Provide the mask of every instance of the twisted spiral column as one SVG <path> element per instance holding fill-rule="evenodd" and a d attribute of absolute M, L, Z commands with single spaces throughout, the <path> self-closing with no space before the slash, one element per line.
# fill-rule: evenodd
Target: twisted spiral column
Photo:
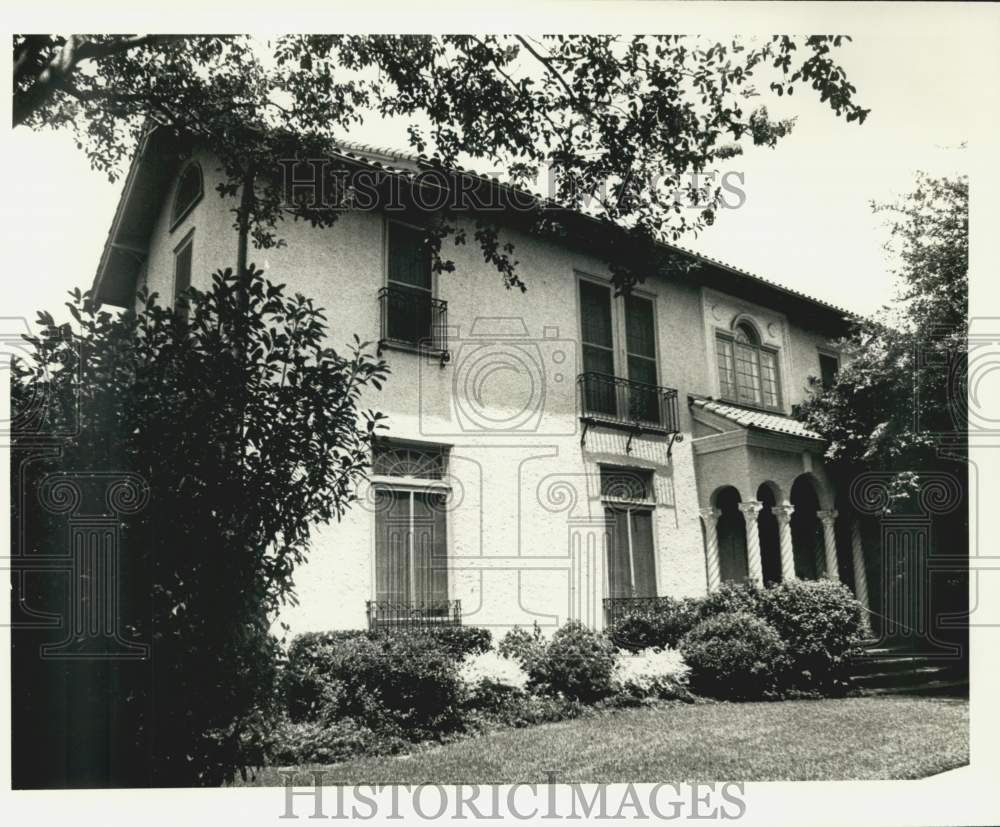
<path fill-rule="evenodd" d="M 758 517 L 764 506 L 760 501 L 744 501 L 737 506 L 743 514 L 745 523 L 748 570 L 750 580 L 756 587 L 764 587 L 759 533 L 758 526 Z"/>
<path fill-rule="evenodd" d="M 720 582 L 720 570 L 717 527 L 717 522 L 721 512 L 718 508 L 709 507 L 698 510 L 705 527 L 706 547 L 706 559 L 708 588 L 710 592 L 718 589 Z"/>
<path fill-rule="evenodd" d="M 788 582 L 795 579 L 794 555 L 790 523 L 791 517 L 795 510 L 794 506 L 787 502 L 772 508 L 772 512 L 777 520 L 779 528 L 781 572 L 783 582 Z"/>
<path fill-rule="evenodd" d="M 856 518 L 851 525 L 851 540 L 852 556 L 855 590 L 855 595 L 866 611 L 870 609 L 865 560 L 859 523 Z"/>
<path fill-rule="evenodd" d="M 835 510 L 817 510 L 817 516 L 822 523 L 824 540 L 825 569 L 824 576 L 828 579 L 839 580 L 839 575 L 834 524 L 839 513 Z"/>

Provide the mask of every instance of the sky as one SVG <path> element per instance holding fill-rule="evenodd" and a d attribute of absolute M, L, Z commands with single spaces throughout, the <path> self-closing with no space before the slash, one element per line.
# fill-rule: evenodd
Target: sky
<path fill-rule="evenodd" d="M 967 149 L 960 148 L 987 128 L 982 105 L 982 57 L 959 32 L 933 31 L 914 37 L 912 31 L 904 36 L 862 35 L 840 50 L 839 59 L 857 89 L 856 100 L 872 112 L 863 126 L 839 120 L 809 89 L 799 89 L 793 98 L 763 97 L 773 117 L 797 116 L 795 130 L 774 149 L 752 148 L 720 169 L 741 176 L 746 199 L 737 209 L 724 210 L 712 228 L 680 240 L 684 245 L 771 280 L 860 313 L 869 313 L 893 299 L 894 289 L 889 260 L 881 245 L 887 238 L 882 218 L 872 214 L 870 202 L 891 202 L 911 189 L 917 170 L 952 175 L 967 171 Z M 7 134 L 4 157 L 3 227 L 15 244 L 14 265 L 31 276 L 19 280 L 18 291 L 5 295 L 3 316 L 34 319 L 37 309 L 58 310 L 68 289 L 90 285 L 122 186 L 90 168 L 68 133 L 16 130 Z M 374 121 L 350 136 L 365 142 L 405 148 L 405 136 L 396 126 Z"/>

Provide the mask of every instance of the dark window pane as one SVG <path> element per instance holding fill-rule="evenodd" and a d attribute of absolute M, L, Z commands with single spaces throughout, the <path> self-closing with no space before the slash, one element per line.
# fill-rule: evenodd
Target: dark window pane
<path fill-rule="evenodd" d="M 189 239 L 175 254 L 174 281 L 174 305 L 182 315 L 187 315 L 187 302 L 181 298 L 181 294 L 191 286 L 192 272 L 192 261 L 193 239 Z"/>
<path fill-rule="evenodd" d="M 419 288 L 392 286 L 384 297 L 386 318 L 386 334 L 388 339 L 413 344 L 430 343 L 434 341 L 433 331 L 434 315 L 431 299 L 431 293 Z"/>
<path fill-rule="evenodd" d="M 631 574 L 629 559 L 628 530 L 628 512 L 624 510 L 607 508 L 605 514 L 608 527 L 608 565 L 609 597 L 613 598 L 632 597 Z"/>
<path fill-rule="evenodd" d="M 373 451 L 373 474 L 380 476 L 390 476 L 429 479 L 441 479 L 445 473 L 446 458 L 444 450 L 432 446 L 424 447 L 413 445 L 401 444 L 379 440 Z"/>
<path fill-rule="evenodd" d="M 196 163 L 191 163 L 184 170 L 179 181 L 175 197 L 171 222 L 175 223 L 200 197 L 202 193 L 202 176 L 200 166 Z"/>
<path fill-rule="evenodd" d="M 733 362 L 733 347 L 731 341 L 718 336 L 716 343 L 720 383 L 720 393 L 723 397 L 732 398 L 736 397 L 735 380 L 735 374 Z"/>
<path fill-rule="evenodd" d="M 600 365 L 606 364 L 594 353 L 588 363 L 588 349 L 584 347 L 584 358 L 585 372 L 583 376 L 583 401 L 586 413 L 616 417 L 618 412 L 617 387 L 613 377 L 608 369 L 602 369 L 595 372 L 590 372 L 595 364 Z M 596 353 L 605 353 L 600 350 Z"/>
<path fill-rule="evenodd" d="M 656 597 L 656 583 L 652 521 L 652 512 L 644 510 L 633 510 L 631 514 L 632 524 L 632 561 L 634 566 L 633 581 L 634 596 L 639 597 Z"/>
<path fill-rule="evenodd" d="M 613 346 L 613 335 L 610 296 L 610 288 L 587 281 L 580 281 L 581 318 L 581 332 L 582 340 L 585 345 L 596 345 L 610 350 Z"/>
<path fill-rule="evenodd" d="M 827 388 L 832 387 L 836 381 L 836 376 L 839 369 L 839 361 L 836 357 L 820 353 L 819 357 L 822 385 Z"/>
<path fill-rule="evenodd" d="M 432 287 L 432 278 L 429 253 L 424 244 L 424 231 L 391 222 L 388 226 L 389 243 L 388 280 L 391 286 L 403 285 L 430 291 Z"/>
<path fill-rule="evenodd" d="M 619 500 L 630 500 L 636 502 L 650 502 L 653 498 L 653 485 L 652 472 L 644 469 L 608 467 L 603 465 L 600 470 L 601 480 L 601 497 Z"/>
<path fill-rule="evenodd" d="M 653 305 L 650 300 L 634 295 L 629 295 L 626 300 L 626 346 L 629 354 L 645 357 L 655 361 L 656 356 Z"/>
<path fill-rule="evenodd" d="M 642 384 L 633 384 L 628 387 L 629 399 L 629 418 L 641 421 L 659 424 L 661 419 L 660 410 L 660 393 L 656 384 L 657 380 L 656 361 L 644 358 L 630 355 L 628 359 L 629 379 L 633 382 Z"/>

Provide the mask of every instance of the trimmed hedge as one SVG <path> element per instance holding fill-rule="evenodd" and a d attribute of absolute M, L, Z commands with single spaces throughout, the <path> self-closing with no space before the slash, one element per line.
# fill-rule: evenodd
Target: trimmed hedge
<path fill-rule="evenodd" d="M 529 656 L 529 661 L 525 666 L 532 684 L 548 694 L 558 694 L 568 699 L 587 703 L 606 697 L 613 693 L 614 648 L 606 637 L 576 621 L 570 621 L 558 629 L 547 644 L 540 645 L 537 651 Z"/>
<path fill-rule="evenodd" d="M 760 596 L 760 614 L 774 627 L 785 643 L 790 661 L 786 683 L 792 688 L 829 694 L 841 694 L 848 689 L 848 671 L 852 658 L 858 654 L 863 636 L 864 609 L 843 583 L 827 579 L 814 581 L 793 581 L 777 585 L 762 592 Z"/>
<path fill-rule="evenodd" d="M 378 650 L 397 652 L 408 647 L 423 653 L 435 649 L 452 662 L 456 669 L 459 661 L 469 655 L 489 651 L 492 637 L 489 630 L 473 627 L 441 627 L 409 630 L 348 630 L 301 634 L 295 637 L 289 646 L 283 670 L 281 683 L 289 719 L 294 723 L 317 720 L 339 704 L 345 670 L 344 658 L 357 650 L 373 653 Z M 373 648 L 367 647 L 362 642 L 371 643 Z"/>
<path fill-rule="evenodd" d="M 734 612 L 720 614 L 702 621 L 681 640 L 680 648 L 686 662 L 691 669 L 691 686 L 697 693 L 720 698 L 750 700 L 773 696 L 777 690 L 780 678 L 787 665 L 784 643 L 775 628 L 764 620 L 747 613 Z"/>

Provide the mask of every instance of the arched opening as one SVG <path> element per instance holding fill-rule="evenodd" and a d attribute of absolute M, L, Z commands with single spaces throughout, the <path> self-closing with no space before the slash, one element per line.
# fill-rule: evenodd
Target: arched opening
<path fill-rule="evenodd" d="M 781 582 L 780 539 L 778 522 L 772 510 L 778 503 L 778 498 L 775 487 L 765 482 L 758 489 L 756 493 L 757 500 L 761 502 L 763 507 L 758 517 L 758 529 L 761 553 L 761 559 L 764 584 Z"/>
<path fill-rule="evenodd" d="M 820 505 L 816 488 L 809 476 L 803 475 L 795 480 L 790 493 L 790 502 L 795 507 L 791 519 L 791 528 L 796 576 L 801 579 L 817 579 L 823 570 L 824 541 L 820 522 L 817 515 Z"/>
<path fill-rule="evenodd" d="M 184 168 L 179 177 L 174 200 L 171 217 L 171 227 L 176 226 L 190 211 L 201 198 L 203 193 L 203 178 L 200 165 L 196 162 L 192 161 Z"/>
<path fill-rule="evenodd" d="M 741 496 L 736 488 L 730 486 L 720 489 L 715 496 L 715 507 L 721 511 L 717 525 L 717 532 L 719 551 L 720 576 L 721 582 L 744 582 L 748 575 L 745 520 L 738 507 L 741 501 Z"/>

